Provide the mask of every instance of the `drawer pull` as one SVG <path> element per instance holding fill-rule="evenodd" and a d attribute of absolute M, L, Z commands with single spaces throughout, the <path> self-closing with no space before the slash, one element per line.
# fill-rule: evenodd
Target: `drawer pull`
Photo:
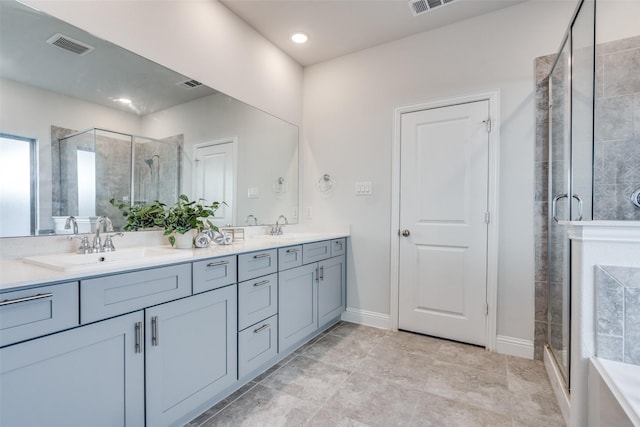
<path fill-rule="evenodd" d="M 229 261 L 220 261 L 216 262 L 212 262 L 207 264 L 206 266 L 209 267 L 213 267 L 217 266 L 228 265 L 229 263 Z"/>
<path fill-rule="evenodd" d="M 253 284 L 253 287 L 257 287 L 262 286 L 266 284 L 270 283 L 270 280 L 262 280 L 264 281 L 257 282 Z"/>
<path fill-rule="evenodd" d="M 264 330 L 269 328 L 271 326 L 268 324 L 264 324 L 258 328 L 257 328 L 252 332 L 255 334 L 262 332 Z"/>
<path fill-rule="evenodd" d="M 294 248 L 286 250 L 286 253 L 295 253 L 299 252 L 299 249 L 297 248 Z"/>
<path fill-rule="evenodd" d="M 271 256 L 270 254 L 266 253 L 264 254 L 259 254 L 254 256 L 253 258 L 256 259 L 267 258 Z"/>
<path fill-rule="evenodd" d="M 53 293 L 46 293 L 44 294 L 39 294 L 27 297 L 18 298 L 14 299 L 7 299 L 0 301 L 0 306 L 2 306 L 19 303 L 31 301 L 40 299 L 49 298 L 53 296 Z"/>
<path fill-rule="evenodd" d="M 151 319 L 152 335 L 151 339 L 152 343 L 152 346 L 158 346 L 159 344 L 159 334 L 158 321 L 158 317 L 154 315 Z"/>
<path fill-rule="evenodd" d="M 136 322 L 135 327 L 135 353 L 142 353 L 142 349 L 141 345 L 142 339 L 142 322 Z"/>

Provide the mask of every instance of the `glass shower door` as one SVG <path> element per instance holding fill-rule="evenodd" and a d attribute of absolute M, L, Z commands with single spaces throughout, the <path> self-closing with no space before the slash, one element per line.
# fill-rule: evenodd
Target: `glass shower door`
<path fill-rule="evenodd" d="M 548 341 L 551 352 L 567 384 L 569 375 L 570 345 L 570 252 L 567 228 L 571 213 L 570 195 L 571 147 L 571 124 L 570 120 L 571 108 L 571 71 L 570 52 L 571 42 L 569 34 L 565 40 L 549 78 L 549 194 L 550 205 L 549 210 L 548 235 L 549 239 L 548 260 L 549 287 L 548 292 Z"/>
<path fill-rule="evenodd" d="M 569 221 L 592 220 L 593 180 L 593 129 L 595 18 L 595 0 L 582 0 L 549 77 L 549 196 L 550 200 L 548 230 L 548 267 L 549 278 L 548 301 L 548 344 L 568 388 L 570 372 L 571 266 L 571 250 L 567 230 Z"/>

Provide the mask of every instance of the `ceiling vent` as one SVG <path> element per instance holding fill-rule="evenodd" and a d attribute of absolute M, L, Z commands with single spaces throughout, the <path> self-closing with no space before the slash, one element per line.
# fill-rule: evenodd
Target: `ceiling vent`
<path fill-rule="evenodd" d="M 85 55 L 94 50 L 94 47 L 72 38 L 62 34 L 58 33 L 53 36 L 47 40 L 47 43 L 58 47 L 68 51 L 77 55 Z"/>
<path fill-rule="evenodd" d="M 198 87 L 202 85 L 203 84 L 195 80 L 191 79 L 192 80 L 189 80 L 177 83 L 178 86 L 182 86 L 188 88 L 194 88 Z"/>
<path fill-rule="evenodd" d="M 413 15 L 416 16 L 420 15 L 436 8 L 453 2 L 454 0 L 409 0 L 409 6 Z"/>

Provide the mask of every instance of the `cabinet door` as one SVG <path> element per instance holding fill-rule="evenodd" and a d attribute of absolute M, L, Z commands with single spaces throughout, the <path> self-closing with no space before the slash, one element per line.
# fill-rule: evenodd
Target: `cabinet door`
<path fill-rule="evenodd" d="M 142 311 L 122 316 L 0 349 L 0 425 L 16 427 L 25 426 L 106 426 L 144 426 L 144 355 L 141 340 L 143 316 Z"/>
<path fill-rule="evenodd" d="M 317 291 L 316 270 L 317 264 L 310 264 L 279 273 L 278 296 L 279 305 L 278 310 L 279 334 L 279 352 L 282 352 L 317 329 Z"/>
<path fill-rule="evenodd" d="M 345 290 L 346 266 L 345 257 L 341 256 L 328 259 L 319 263 L 318 302 L 319 327 L 339 317 L 345 309 L 346 305 L 346 294 Z"/>
<path fill-rule="evenodd" d="M 147 330 L 146 337 L 146 401 L 147 427 L 170 425 L 182 420 L 237 380 L 237 285 L 231 285 L 184 299 L 168 303 L 145 310 Z"/>

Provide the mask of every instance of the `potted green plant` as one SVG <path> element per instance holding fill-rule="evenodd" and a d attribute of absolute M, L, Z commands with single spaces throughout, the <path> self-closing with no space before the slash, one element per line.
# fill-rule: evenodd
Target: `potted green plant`
<path fill-rule="evenodd" d="M 136 231 L 154 228 L 163 227 L 165 218 L 165 205 L 159 201 L 155 201 L 150 204 L 139 204 L 132 206 L 116 200 L 112 198 L 109 203 L 121 211 L 126 222 L 122 228 L 123 231 Z"/>
<path fill-rule="evenodd" d="M 201 231 L 205 229 L 211 229 L 218 232 L 218 229 L 208 218 L 213 216 L 220 205 L 220 202 L 213 202 L 210 204 L 204 204 L 189 200 L 185 194 L 181 195 L 176 203 L 165 210 L 163 226 L 165 230 L 163 235 L 169 235 L 169 241 L 172 246 L 178 242 L 177 238 L 181 240 L 176 246 L 180 248 L 192 247 L 193 243 L 193 230 Z"/>
<path fill-rule="evenodd" d="M 186 195 L 182 194 L 174 205 L 168 206 L 158 201 L 149 204 L 129 206 L 114 199 L 109 200 L 111 204 L 121 210 L 126 220 L 126 224 L 122 227 L 124 231 L 135 231 L 159 227 L 164 228 L 164 235 L 169 235 L 168 239 L 171 245 L 180 248 L 191 248 L 193 244 L 193 230 L 201 231 L 207 228 L 218 232 L 218 229 L 208 218 L 214 215 L 221 203 L 217 202 L 205 204 L 190 200 Z"/>

